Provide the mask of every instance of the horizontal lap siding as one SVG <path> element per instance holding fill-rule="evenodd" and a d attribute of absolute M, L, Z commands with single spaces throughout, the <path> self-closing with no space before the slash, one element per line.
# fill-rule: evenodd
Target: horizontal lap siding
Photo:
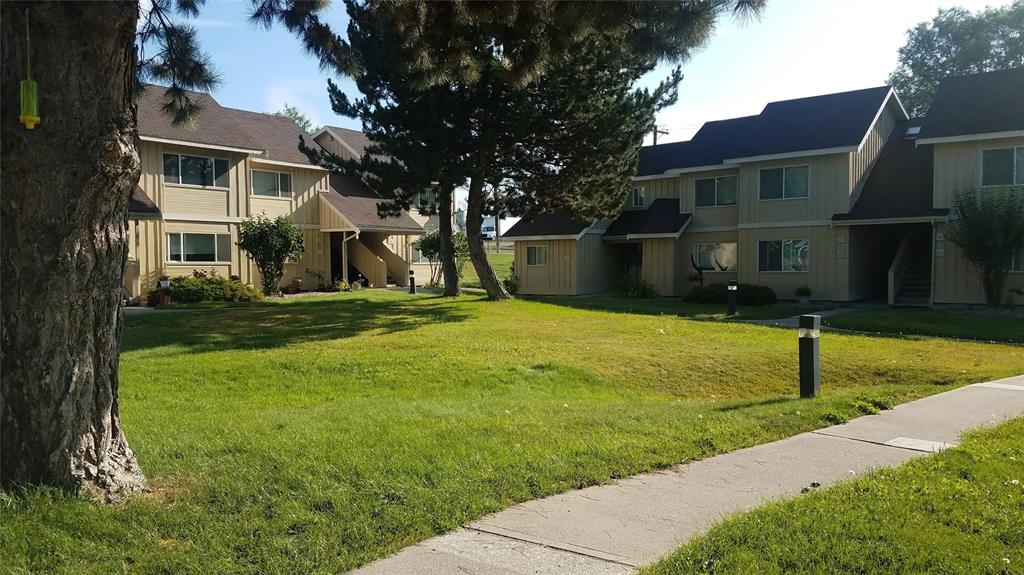
<path fill-rule="evenodd" d="M 576 258 L 577 242 L 571 238 L 565 240 L 515 241 L 515 257 L 516 273 L 520 280 L 519 292 L 525 294 L 548 295 L 575 295 L 577 291 L 577 275 Z M 547 266 L 527 266 L 526 261 L 527 246 L 547 246 L 549 257 Z"/>

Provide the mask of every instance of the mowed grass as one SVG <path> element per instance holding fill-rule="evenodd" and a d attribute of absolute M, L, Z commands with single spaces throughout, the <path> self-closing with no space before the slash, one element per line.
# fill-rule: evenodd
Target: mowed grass
<path fill-rule="evenodd" d="M 826 318 L 822 321 L 829 326 L 844 329 L 902 335 L 920 335 L 1018 343 L 1024 343 L 1024 317 L 993 312 L 983 313 L 926 309 L 892 309 L 855 311 Z"/>
<path fill-rule="evenodd" d="M 514 255 L 511 251 L 507 252 L 503 252 L 499 253 L 488 253 L 487 257 L 498 278 L 503 281 L 512 275 L 511 268 L 514 261 Z M 463 271 L 462 282 L 462 287 L 478 288 L 482 287 L 480 283 L 479 278 L 471 262 L 467 262 Z"/>
<path fill-rule="evenodd" d="M 1000 426 L 971 434 L 960 447 L 895 468 L 883 470 L 838 486 L 769 505 L 724 521 L 664 560 L 641 572 L 645 575 L 850 573 L 886 575 L 904 573 L 938 573 L 954 575 L 1024 574 L 1024 440 L 1024 419 L 1017 419 Z"/>
<path fill-rule="evenodd" d="M 945 340 L 918 341 L 827 333 L 822 335 L 822 397 L 800 401 L 796 395 L 796 338 L 792 330 L 661 316 L 583 310 L 531 301 L 487 302 L 478 297 L 449 298 L 370 290 L 333 296 L 270 301 L 230 308 L 154 313 L 127 319 L 123 337 L 121 409 L 128 437 L 153 490 L 121 506 L 105 506 L 43 490 L 0 494 L 0 556 L 5 570 L 15 573 L 336 573 L 355 567 L 514 503 L 788 436 L 859 414 L 870 401 L 900 402 L 965 384 L 1024 372 L 1024 347 Z"/>

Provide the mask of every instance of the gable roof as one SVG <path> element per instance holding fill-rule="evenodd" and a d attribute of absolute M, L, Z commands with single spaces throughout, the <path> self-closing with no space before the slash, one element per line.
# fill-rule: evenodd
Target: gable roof
<path fill-rule="evenodd" d="M 414 220 L 405 210 L 397 217 L 379 218 L 376 206 L 383 198 L 367 186 L 357 177 L 332 173 L 330 177 L 330 192 L 321 192 L 321 196 L 340 212 L 355 226 L 362 231 L 398 232 L 413 235 L 424 233 L 424 228 Z"/>
<path fill-rule="evenodd" d="M 590 223 L 581 222 L 562 210 L 556 210 L 550 213 L 536 215 L 530 218 L 524 217 L 514 224 L 502 237 L 517 238 L 561 236 L 577 236 L 590 227 Z"/>
<path fill-rule="evenodd" d="M 133 220 L 150 219 L 159 219 L 161 214 L 159 207 L 154 202 L 144 191 L 139 185 L 136 185 L 129 201 L 128 210 L 128 218 Z"/>
<path fill-rule="evenodd" d="M 906 138 L 906 128 L 922 125 L 920 121 L 912 120 L 897 124 L 882 149 L 866 181 L 856 202 L 848 213 L 834 215 L 833 221 L 871 220 L 899 218 L 929 218 L 946 214 L 948 210 L 933 208 L 933 145 L 917 145 L 915 140 Z"/>
<path fill-rule="evenodd" d="M 304 136 L 308 145 L 311 145 L 311 136 L 305 133 L 292 119 L 267 113 L 261 113 L 231 108 L 222 107 L 220 111 L 252 136 L 259 146 L 263 149 L 264 153 L 253 158 L 255 160 L 267 160 L 316 167 L 298 148 L 300 136 Z"/>
<path fill-rule="evenodd" d="M 980 139 L 976 136 L 997 137 L 1024 134 L 1024 68 L 1013 69 L 946 78 L 938 86 L 918 140 L 920 144 L 934 143 L 938 140 L 954 141 L 964 139 Z"/>
<path fill-rule="evenodd" d="M 644 210 L 625 210 L 612 222 L 604 233 L 602 237 L 611 238 L 639 239 L 643 237 L 670 236 L 678 237 L 686 227 L 691 218 L 691 214 L 684 214 L 679 212 L 679 200 L 675 198 L 657 198 Z"/>
<path fill-rule="evenodd" d="M 365 150 L 371 143 L 365 133 L 354 129 L 325 125 L 316 135 L 327 132 L 343 142 L 353 149 L 357 155 L 361 156 Z"/>
<path fill-rule="evenodd" d="M 137 106 L 138 128 L 140 137 L 179 142 L 184 144 L 195 143 L 253 153 L 261 152 L 264 148 L 253 134 L 240 124 L 209 94 L 194 92 L 188 93 L 201 107 L 199 114 L 190 125 L 174 125 L 171 116 L 163 111 L 164 87 L 153 85 L 145 88 L 138 99 Z"/>
<path fill-rule="evenodd" d="M 899 120 L 907 117 L 889 85 L 872 88 L 768 103 L 758 115 L 706 122 L 688 142 L 641 147 L 638 176 L 646 176 L 691 168 L 704 167 L 790 155 L 806 155 L 857 150 L 885 105 L 899 106 Z"/>

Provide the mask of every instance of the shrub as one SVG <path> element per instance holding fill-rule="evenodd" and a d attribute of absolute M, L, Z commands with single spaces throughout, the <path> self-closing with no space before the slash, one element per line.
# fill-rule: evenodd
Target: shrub
<path fill-rule="evenodd" d="M 802 285 L 798 287 L 794 291 L 795 296 L 800 297 L 810 297 L 813 293 L 810 287 L 806 285 Z"/>
<path fill-rule="evenodd" d="M 659 296 L 656 287 L 649 281 L 643 278 L 626 277 L 621 279 L 617 287 L 616 291 L 620 296 L 635 299 L 651 299 Z"/>
<path fill-rule="evenodd" d="M 254 261 L 262 279 L 263 294 L 272 296 L 278 289 L 278 285 L 283 274 L 285 261 L 297 261 L 304 251 L 304 232 L 288 217 L 283 215 L 273 219 L 259 214 L 244 221 L 239 224 L 237 245 Z"/>
<path fill-rule="evenodd" d="M 771 288 L 764 286 L 758 286 L 750 284 L 739 284 L 737 292 L 737 303 L 741 305 L 748 305 L 761 306 L 774 304 L 777 300 L 775 293 Z M 728 300 L 728 290 L 726 284 L 717 283 L 694 288 L 684 297 L 685 301 L 695 303 L 705 303 L 726 304 Z"/>
<path fill-rule="evenodd" d="M 519 283 L 519 279 L 515 272 L 515 267 L 514 263 L 510 267 L 510 275 L 503 280 L 504 287 L 509 294 L 515 295 L 518 291 Z"/>
<path fill-rule="evenodd" d="M 239 281 L 228 279 L 212 274 L 199 274 L 195 273 L 191 276 L 178 276 L 170 279 L 170 285 L 166 290 L 174 303 L 194 303 L 208 301 L 255 301 L 261 299 L 262 295 L 258 290 Z M 152 304 L 156 302 L 160 290 L 153 290 L 149 295 L 149 300 Z"/>

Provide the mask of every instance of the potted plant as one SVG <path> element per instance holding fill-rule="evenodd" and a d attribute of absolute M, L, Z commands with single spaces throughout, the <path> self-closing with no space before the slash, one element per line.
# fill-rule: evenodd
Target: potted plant
<path fill-rule="evenodd" d="M 164 275 L 159 278 L 159 286 L 161 289 L 165 289 L 169 288 L 170 283 L 169 280 L 169 276 L 165 275 Z"/>
<path fill-rule="evenodd" d="M 801 285 L 795 289 L 795 294 L 798 299 L 798 303 L 801 305 L 808 305 L 810 302 L 812 294 L 812 291 L 810 287 L 806 285 Z"/>

